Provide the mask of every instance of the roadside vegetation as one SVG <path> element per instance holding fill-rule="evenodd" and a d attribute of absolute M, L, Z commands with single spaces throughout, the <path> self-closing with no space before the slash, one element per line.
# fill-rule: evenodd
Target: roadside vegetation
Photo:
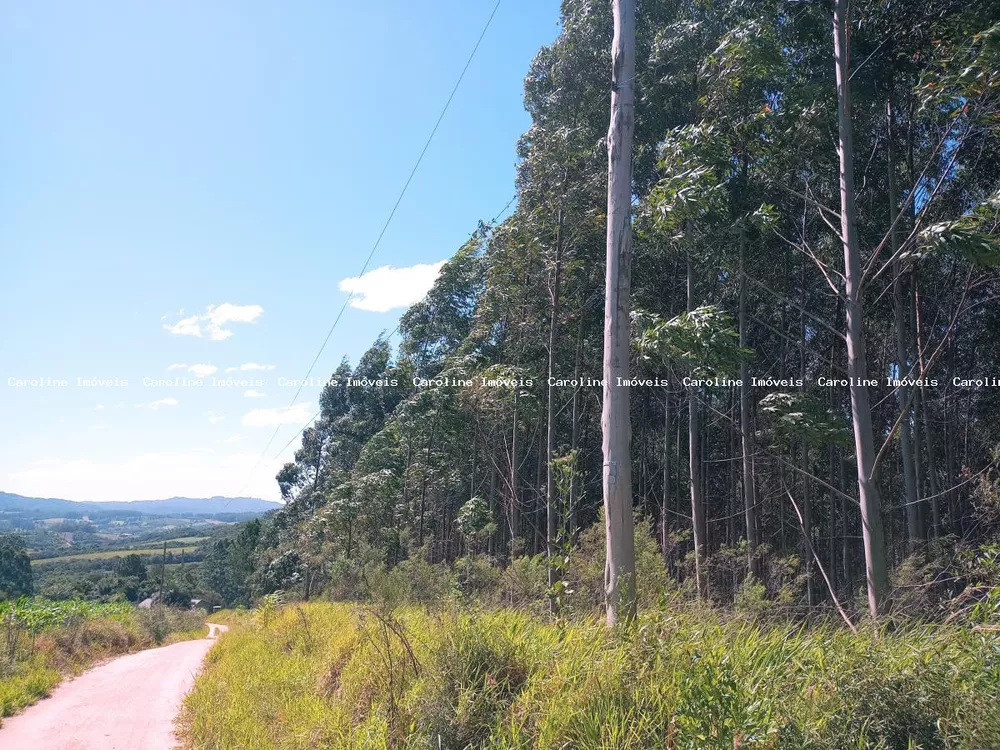
<path fill-rule="evenodd" d="M 417 748 L 657 749 L 742 750 L 750 748 L 990 748 L 1000 746 L 1000 645 L 986 633 L 969 628 L 923 625 L 852 633 L 832 623 L 808 627 L 728 616 L 698 606 L 645 611 L 633 628 L 609 630 L 595 618 L 546 622 L 523 611 L 447 606 L 435 610 L 312 602 L 282 607 L 271 597 L 258 610 L 229 617 L 232 628 L 213 651 L 185 706 L 185 746 L 190 750 L 223 750 Z"/>
<path fill-rule="evenodd" d="M 937 610 L 925 603 L 925 618 L 906 610 L 877 624 L 864 619 L 853 630 L 832 612 L 803 613 L 793 605 L 798 584 L 792 577 L 772 596 L 761 586 L 749 585 L 726 608 L 693 599 L 689 587 L 665 570 L 648 522 L 637 523 L 638 621 L 608 629 L 602 619 L 604 555 L 603 526 L 591 527 L 567 553 L 559 588 L 548 589 L 545 556 L 519 557 L 501 572 L 484 556 L 461 557 L 453 564 L 427 562 L 424 552 L 388 570 L 376 560 L 345 570 L 327 593 L 343 601 L 303 601 L 292 591 L 261 596 L 253 610 L 227 610 L 212 617 L 232 627 L 212 652 L 187 701 L 182 720 L 186 750 L 408 749 L 529 748 L 540 750 L 712 750 L 865 748 L 871 750 L 978 750 L 1000 746 L 1000 590 Z M 559 615 L 550 612 L 552 593 L 557 595 Z"/>
<path fill-rule="evenodd" d="M 40 598 L 22 598 L 0 602 L 0 717 L 9 716 L 47 696 L 64 677 L 78 673 L 103 659 L 179 640 L 204 636 L 204 615 L 200 610 L 184 610 L 161 607 L 140 611 L 127 602 L 99 603 L 79 600 L 53 601 Z"/>

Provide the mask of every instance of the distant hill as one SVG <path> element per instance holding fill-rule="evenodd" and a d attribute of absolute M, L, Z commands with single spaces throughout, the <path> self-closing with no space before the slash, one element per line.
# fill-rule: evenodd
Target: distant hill
<path fill-rule="evenodd" d="M 263 514 L 281 507 L 281 504 L 256 498 L 242 497 L 231 498 L 216 496 L 209 498 L 194 498 L 174 497 L 166 499 L 128 502 L 78 502 L 55 498 L 36 498 L 0 492 L 0 513 L 7 512 L 29 513 L 52 517 L 62 516 L 73 517 L 102 512 L 164 516 L 181 515 L 185 516 L 194 515 L 213 517 L 225 514 Z"/>

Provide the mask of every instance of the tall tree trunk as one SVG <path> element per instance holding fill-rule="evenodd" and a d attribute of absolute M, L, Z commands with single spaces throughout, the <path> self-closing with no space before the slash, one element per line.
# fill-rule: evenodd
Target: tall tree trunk
<path fill-rule="evenodd" d="M 914 419 L 914 433 L 919 433 L 922 425 L 927 459 L 926 468 L 928 493 L 931 498 L 931 520 L 933 537 L 938 538 L 940 531 L 940 508 L 938 495 L 937 470 L 935 443 L 930 425 L 931 412 L 926 389 L 922 386 L 918 386 L 915 394 L 917 398 L 915 402 L 919 404 L 920 420 Z M 912 280 L 913 308 L 915 349 L 920 375 L 925 375 L 925 363 L 923 355 L 924 339 L 920 324 L 919 306 L 920 300 L 919 283 L 920 277 L 918 272 L 914 272 Z M 921 533 L 926 537 L 926 518 L 922 515 Z M 926 515 L 926 505 L 922 502 L 919 510 Z"/>
<path fill-rule="evenodd" d="M 519 389 L 515 385 L 513 399 L 511 434 L 511 448 L 509 474 L 510 494 L 508 513 L 508 523 L 510 535 L 510 556 L 514 557 L 516 540 L 519 534 L 519 483 L 518 460 L 518 403 Z"/>
<path fill-rule="evenodd" d="M 532 554 L 536 555 L 541 553 L 545 547 L 546 541 L 545 526 L 546 504 L 545 494 L 546 490 L 546 481 L 544 477 L 546 452 L 543 440 L 543 421 L 546 413 L 539 411 L 535 432 L 538 438 L 536 453 L 536 467 L 535 467 L 533 500 L 534 504 L 532 526 Z"/>
<path fill-rule="evenodd" d="M 436 431 L 436 416 L 432 422 L 430 434 L 426 445 L 424 466 L 422 472 L 419 512 L 418 539 L 418 546 L 423 548 L 425 536 L 425 521 L 427 486 L 427 479 L 429 464 L 429 460 L 433 444 L 435 429 Z"/>
<path fill-rule="evenodd" d="M 688 442 L 689 456 L 690 490 L 693 538 L 695 558 L 695 569 L 696 591 L 700 597 L 704 594 L 702 567 L 705 551 L 707 531 L 703 495 L 700 446 L 701 422 L 696 390 L 694 386 L 689 386 L 687 390 L 689 418 L 689 438 Z M 689 312 L 695 309 L 694 266 L 691 256 L 687 255 L 687 307 Z"/>
<path fill-rule="evenodd" d="M 578 471 L 574 469 L 571 475 L 569 488 L 568 531 L 570 539 L 575 539 L 577 524 L 578 503 L 577 499 L 578 491 Z M 574 386 L 571 409 L 571 433 L 570 446 L 571 452 L 575 453 L 579 443 L 579 396 L 580 390 L 579 386 Z M 580 319 L 578 326 L 573 378 L 574 383 L 579 382 L 581 367 L 583 342 L 584 322 L 584 312 L 581 306 Z"/>
<path fill-rule="evenodd" d="M 804 539 L 803 557 L 805 564 L 807 605 L 812 606 L 815 602 L 815 576 L 813 513 L 810 477 L 810 461 L 808 440 L 804 437 L 800 444 L 800 453 L 802 489 L 802 517 L 801 522 Z M 804 385 L 807 381 L 807 332 L 804 312 L 808 301 L 805 293 L 806 287 L 805 271 L 806 267 L 803 262 L 800 280 L 801 293 L 800 300 L 800 334 L 800 379 Z"/>
<path fill-rule="evenodd" d="M 903 384 L 896 388 L 897 402 L 901 411 L 907 412 L 900 424 L 900 448 L 902 460 L 905 514 L 911 552 L 917 541 L 919 525 L 915 468 L 911 428 L 909 388 Z M 906 304 L 909 296 L 905 292 L 901 264 L 897 259 L 893 266 L 893 291 L 897 378 L 910 378 L 909 365 L 907 327 L 908 317 Z M 898 231 L 896 226 L 899 213 L 895 182 L 895 163 L 893 113 L 891 98 L 887 101 L 888 141 L 887 149 L 888 163 L 888 190 L 891 252 L 894 257 L 899 251 Z"/>
<path fill-rule="evenodd" d="M 940 535 L 940 511 L 939 492 L 937 478 L 937 468 L 935 452 L 935 443 L 930 423 L 931 417 L 931 412 L 926 392 L 923 388 L 919 390 L 922 409 L 922 420 L 924 432 L 924 442 L 927 454 L 927 466 L 928 486 L 930 497 L 932 535 L 936 540 Z"/>
<path fill-rule="evenodd" d="M 665 568 L 670 571 L 670 561 L 669 557 L 670 549 L 670 525 L 669 518 L 672 489 L 671 484 L 671 450 L 670 419 L 671 401 L 669 388 L 666 388 L 664 396 L 664 407 L 662 469 L 661 527 L 661 551 Z"/>
<path fill-rule="evenodd" d="M 631 200 L 632 145 L 634 124 L 635 34 L 635 0 L 613 0 L 614 34 L 611 53 L 612 65 L 611 117 L 607 140 L 608 164 L 607 250 L 603 372 L 602 438 L 603 470 L 602 487 L 605 512 L 607 549 L 605 579 L 608 624 L 633 620 L 636 613 L 635 557 L 631 478 L 629 388 L 618 384 L 618 378 L 628 378 L 630 347 L 630 284 L 632 253 Z"/>
<path fill-rule="evenodd" d="M 850 91 L 849 78 L 847 0 L 835 0 L 833 27 L 836 66 L 838 113 L 841 209 L 841 230 L 845 261 L 845 287 L 846 339 L 853 427 L 857 464 L 859 496 L 865 556 L 868 602 L 871 615 L 876 618 L 884 611 L 888 589 L 888 581 L 880 500 L 873 472 L 875 467 L 875 453 L 868 388 L 864 381 L 868 378 L 863 325 L 863 306 L 861 300 L 861 261 L 857 235 Z"/>
<path fill-rule="evenodd" d="M 751 394 L 750 379 L 746 358 L 742 357 L 740 365 L 740 424 L 742 459 L 742 478 L 744 501 L 746 536 L 748 544 L 749 569 L 758 580 L 761 576 L 760 563 L 757 554 L 758 543 L 756 497 L 754 470 L 752 464 L 754 449 L 751 422 Z M 740 233 L 739 256 L 740 270 L 739 307 L 739 340 L 741 349 L 747 348 L 747 309 L 745 271 L 746 228 L 742 227 Z"/>
<path fill-rule="evenodd" d="M 496 509 L 496 491 L 497 469 L 495 464 L 491 462 L 489 487 L 488 498 L 489 517 L 491 522 L 496 523 L 497 516 Z M 492 559 L 496 553 L 496 531 L 491 531 L 487 538 L 487 555 Z"/>
<path fill-rule="evenodd" d="M 759 580 L 761 579 L 761 567 L 757 549 L 759 544 L 755 476 L 753 461 L 754 447 L 751 420 L 751 383 L 746 358 L 742 356 L 740 366 L 740 379 L 741 383 L 739 396 L 742 481 L 744 504 L 745 530 L 748 546 L 748 568 L 751 574 Z M 747 244 L 746 227 L 741 225 L 739 240 L 739 263 L 740 273 L 739 296 L 739 340 L 741 350 L 748 346 L 747 324 L 746 265 L 746 248 Z"/>

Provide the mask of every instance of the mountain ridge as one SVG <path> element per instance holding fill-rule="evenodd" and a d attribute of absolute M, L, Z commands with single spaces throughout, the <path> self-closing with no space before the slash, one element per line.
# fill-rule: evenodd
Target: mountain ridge
<path fill-rule="evenodd" d="M 0 511 L 36 511 L 65 513 L 71 515 L 82 515 L 89 511 L 133 512 L 146 515 L 214 515 L 222 513 L 244 514 L 249 512 L 262 514 L 281 508 L 281 503 L 250 497 L 236 497 L 214 496 L 206 498 L 193 498 L 178 496 L 163 499 L 124 501 L 73 501 L 60 498 L 41 498 L 0 491 Z"/>

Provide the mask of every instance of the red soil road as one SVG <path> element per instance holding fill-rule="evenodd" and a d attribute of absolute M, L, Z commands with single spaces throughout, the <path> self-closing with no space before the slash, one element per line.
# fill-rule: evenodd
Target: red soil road
<path fill-rule="evenodd" d="M 216 635 L 226 630 L 225 626 L 211 624 L 208 638 L 182 642 L 117 658 L 58 686 L 50 697 L 26 709 L 22 714 L 5 719 L 0 731 L 0 750 L 173 750 L 177 744 L 173 727 L 184 697 L 190 689 L 206 654 L 214 644 Z"/>

